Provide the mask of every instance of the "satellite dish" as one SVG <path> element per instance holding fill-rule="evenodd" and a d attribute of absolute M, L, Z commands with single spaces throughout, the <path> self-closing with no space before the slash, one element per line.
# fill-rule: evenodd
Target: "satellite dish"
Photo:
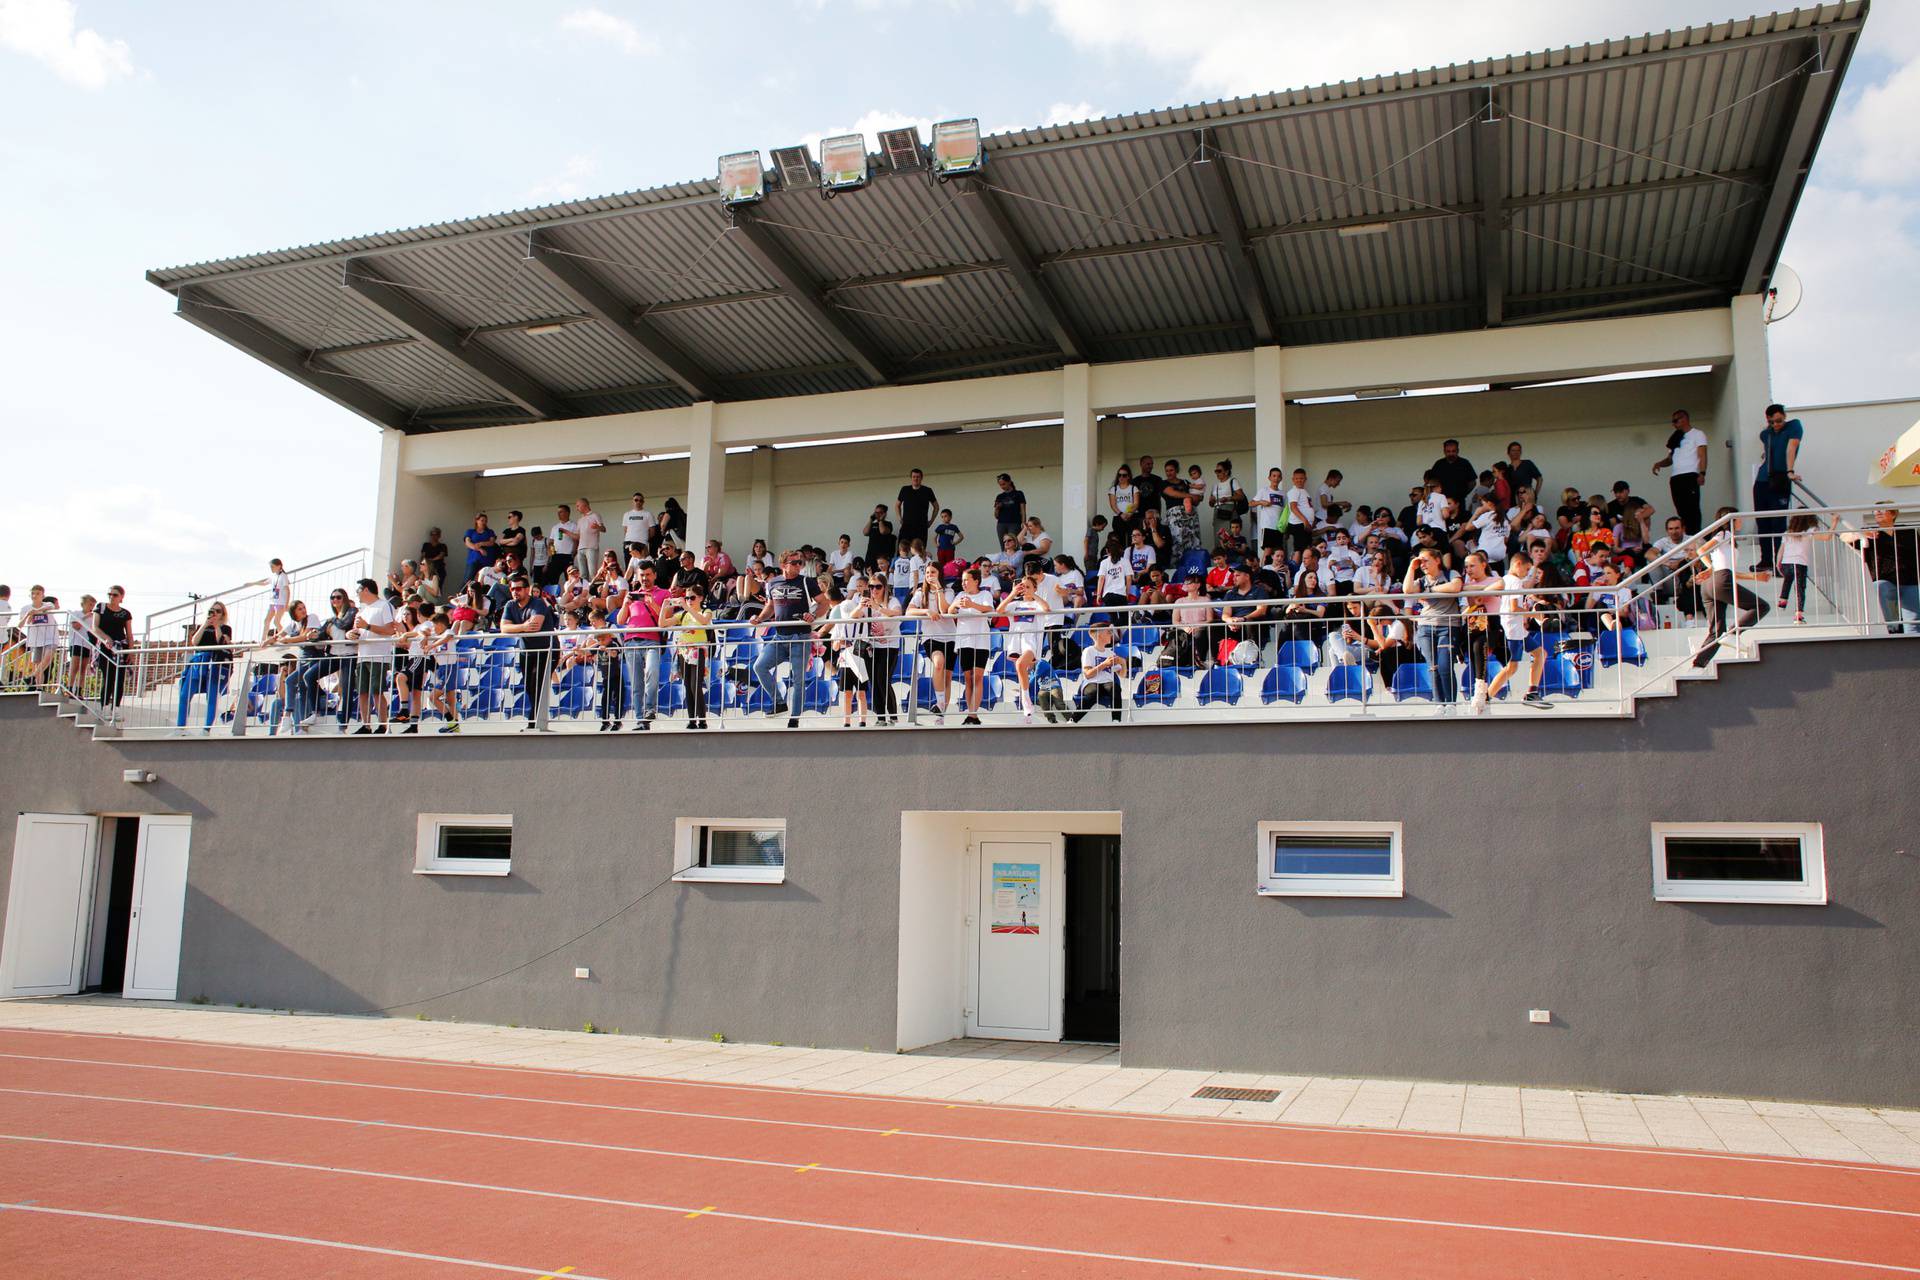
<path fill-rule="evenodd" d="M 1770 324 L 1784 320 L 1794 313 L 1803 301 L 1804 289 L 1801 277 L 1789 266 L 1782 262 L 1774 273 L 1768 294 L 1765 312 L 1765 321 Z"/>

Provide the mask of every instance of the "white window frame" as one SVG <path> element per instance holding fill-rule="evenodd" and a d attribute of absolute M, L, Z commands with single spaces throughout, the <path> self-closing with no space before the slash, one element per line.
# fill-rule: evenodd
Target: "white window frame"
<path fill-rule="evenodd" d="M 1713 822 L 1659 822 L 1652 824 L 1651 845 L 1654 897 L 1656 901 L 1683 903 L 1826 905 L 1828 900 L 1822 824 L 1813 823 Z M 1791 837 L 1800 840 L 1803 876 L 1799 882 L 1670 880 L 1666 874 L 1665 839 L 1670 836 L 1700 836 L 1774 838 Z"/>
<path fill-rule="evenodd" d="M 1265 821 L 1257 824 L 1256 855 L 1257 892 L 1262 896 L 1293 897 L 1347 897 L 1392 898 L 1404 897 L 1403 828 L 1400 822 L 1334 821 Z M 1278 876 L 1271 872 L 1273 839 L 1280 835 L 1295 836 L 1302 835 L 1389 836 L 1391 872 L 1384 876 Z"/>
<path fill-rule="evenodd" d="M 513 829 L 512 814 L 478 814 L 422 813 L 417 816 L 415 875 L 500 876 L 511 875 L 513 859 L 447 859 L 439 856 L 442 829 L 451 826 L 498 826 Z"/>
<path fill-rule="evenodd" d="M 675 881 L 705 883 L 776 884 L 785 882 L 788 851 L 786 846 L 787 822 L 782 819 L 719 818 L 677 818 L 675 829 Z M 704 867 L 697 865 L 699 850 L 698 832 L 702 829 L 715 830 L 779 830 L 782 836 L 782 863 L 778 868 L 758 867 Z"/>

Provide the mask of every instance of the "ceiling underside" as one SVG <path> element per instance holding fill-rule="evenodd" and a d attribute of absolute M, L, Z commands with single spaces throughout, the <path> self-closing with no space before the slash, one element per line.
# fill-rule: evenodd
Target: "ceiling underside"
<path fill-rule="evenodd" d="M 758 399 L 1050 369 L 1071 361 L 1121 361 L 1702 308 L 1766 286 L 1867 9 L 1859 0 L 1789 13 L 1422 72 L 992 136 L 980 176 L 942 184 L 876 157 L 870 186 L 825 200 L 817 188 L 782 189 L 772 174 L 764 203 L 730 217 L 709 180 L 148 273 L 177 298 L 179 314 L 369 419 L 410 433 L 680 406 L 698 399 Z"/>

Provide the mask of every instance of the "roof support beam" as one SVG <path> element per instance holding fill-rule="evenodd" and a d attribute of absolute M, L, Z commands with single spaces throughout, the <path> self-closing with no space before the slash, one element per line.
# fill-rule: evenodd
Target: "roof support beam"
<path fill-rule="evenodd" d="M 1062 304 L 1043 276 L 1035 256 L 1022 239 L 995 192 L 981 180 L 968 180 L 963 191 L 963 204 L 974 226 L 980 231 L 1004 264 L 1026 308 L 1050 335 L 1062 356 L 1071 363 L 1086 362 L 1088 347 Z"/>
<path fill-rule="evenodd" d="M 534 232 L 527 235 L 528 261 L 546 282 L 596 320 L 615 337 L 672 380 L 696 400 L 716 400 L 722 398 L 718 382 L 671 339 L 646 320 L 633 314 L 633 308 L 619 297 L 577 258 L 557 249 L 548 232 Z"/>
<path fill-rule="evenodd" d="M 1252 328 L 1256 345 L 1272 345 L 1277 339 L 1274 309 L 1268 301 L 1230 182 L 1216 154 L 1214 130 L 1198 130 L 1198 156 L 1189 167 L 1197 181 L 1224 258 L 1228 274 Z"/>
<path fill-rule="evenodd" d="M 1806 180 L 1817 143 L 1831 112 L 1841 77 L 1839 72 L 1823 69 L 1808 72 L 1798 81 L 1796 101 L 1774 167 L 1771 189 L 1762 212 L 1751 254 L 1742 275 L 1740 294 L 1758 293 L 1770 283 L 1791 217 Z"/>
<path fill-rule="evenodd" d="M 1507 241 L 1504 205 L 1509 184 L 1506 123 L 1491 90 L 1487 92 L 1483 108 L 1486 115 L 1471 126 L 1471 144 L 1476 172 L 1476 182 L 1480 203 L 1478 241 L 1481 293 L 1484 304 L 1484 322 L 1487 327 L 1499 327 L 1504 319 L 1507 284 Z"/>
<path fill-rule="evenodd" d="M 305 351 L 246 315 L 205 302 L 191 289 L 182 289 L 177 296 L 176 315 L 277 370 L 338 405 L 387 428 L 406 429 L 410 415 L 409 410 L 386 399 L 361 380 L 325 369 L 313 362 Z"/>
<path fill-rule="evenodd" d="M 357 259 L 347 262 L 341 284 L 390 320 L 520 407 L 539 418 L 554 419 L 569 415 L 563 400 L 527 374 L 490 351 L 469 342 L 467 335 L 419 301 L 412 292 L 383 278 L 370 263 Z"/>
<path fill-rule="evenodd" d="M 858 367 L 869 380 L 879 386 L 892 380 L 882 351 L 855 328 L 841 311 L 826 301 L 822 289 L 789 250 L 777 238 L 771 230 L 759 223 L 750 208 L 734 208 L 732 231 L 758 266 L 776 281 L 782 294 L 809 316 Z"/>

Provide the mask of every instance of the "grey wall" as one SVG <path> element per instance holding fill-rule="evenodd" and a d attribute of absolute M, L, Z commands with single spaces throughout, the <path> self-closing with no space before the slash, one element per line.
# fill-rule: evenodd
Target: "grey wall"
<path fill-rule="evenodd" d="M 883 1048 L 893 1046 L 901 809 L 1119 809 L 1123 815 L 1123 1054 L 1129 1063 L 1920 1104 L 1920 800 L 1912 786 L 1913 728 L 1920 720 L 1920 645 L 1877 641 L 1767 648 L 1764 661 L 1644 706 L 1637 722 L 1556 720 L 958 732 L 368 741 L 94 743 L 28 702 L 0 699 L 0 805 L 9 810 L 190 812 L 195 818 L 180 994 L 279 1007 L 356 1010 L 414 1001 L 485 978 L 565 940 L 669 875 L 675 816 L 786 817 L 791 879 L 781 887 L 667 885 L 603 930 L 509 977 L 401 1011 L 535 1025 L 599 1024 L 639 1032 Z M 1735 819 L 1825 822 L 1829 907 L 1660 905 L 1651 899 L 1649 822 Z M 1407 896 L 1399 900 L 1264 900 L 1253 893 L 1255 823 L 1305 818 L 1403 821 Z M 503 880 L 412 875 L 414 814 L 442 810 L 515 814 L 515 874 Z M 162 781 L 142 789 L 118 781 L 122 767 L 151 768 Z M 1553 1009 L 1553 1026 L 1527 1024 L 1533 1007 Z M 0 831 L 0 871 L 11 857 L 12 830 Z"/>

